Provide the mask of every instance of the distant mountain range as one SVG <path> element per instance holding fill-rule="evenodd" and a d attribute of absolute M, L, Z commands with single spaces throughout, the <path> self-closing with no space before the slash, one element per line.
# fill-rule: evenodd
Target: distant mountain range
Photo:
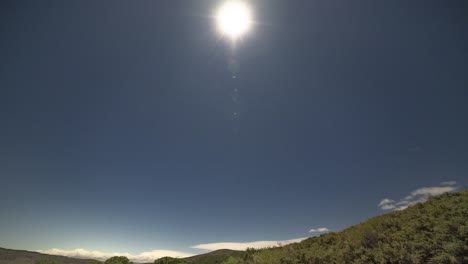
<path fill-rule="evenodd" d="M 28 251 L 22 250 L 16 250 L 0 248 L 0 264 L 34 264 L 38 261 L 43 260 L 49 260 L 56 261 L 62 264 L 89 264 L 98 262 L 97 260 L 72 258 L 63 256 L 51 255 Z M 194 263 L 213 264 L 217 264 L 221 263 L 230 257 L 240 257 L 244 255 L 244 251 L 237 251 L 224 249 L 222 250 L 217 250 L 209 253 L 203 254 L 198 255 L 190 257 L 184 259 L 187 264 Z"/>
<path fill-rule="evenodd" d="M 323 234 L 317 237 L 312 237 L 301 242 L 280 247 L 257 250 L 251 249 L 245 251 L 219 250 L 208 253 L 182 259 L 177 263 L 196 264 L 282 264 L 363 263 L 468 263 L 468 190 L 464 190 L 457 193 L 447 193 L 430 199 L 423 203 L 419 203 L 404 210 L 397 211 L 372 218 L 365 222 L 348 228 L 340 232 Z M 28 251 L 4 249 L 0 248 L 0 264 L 33 264 L 37 261 L 43 259 L 54 260 L 62 264 L 89 264 L 94 260 L 87 260 L 48 255 Z"/>
<path fill-rule="evenodd" d="M 33 264 L 40 260 L 53 260 L 58 262 L 62 264 L 88 264 L 94 261 L 90 259 L 78 259 L 61 256 L 43 254 L 35 252 L 20 250 L 15 250 L 0 248 L 0 264 Z"/>

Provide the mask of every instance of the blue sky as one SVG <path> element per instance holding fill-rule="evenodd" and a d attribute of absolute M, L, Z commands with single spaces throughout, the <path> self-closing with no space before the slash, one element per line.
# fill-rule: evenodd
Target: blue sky
<path fill-rule="evenodd" d="M 1 1 L 0 22 L 0 162 L 1 192 L 0 247 L 35 250 L 75 250 L 128 253 L 132 256 L 155 250 L 170 250 L 194 255 L 211 249 L 195 245 L 225 242 L 284 241 L 319 234 L 308 230 L 322 228 L 336 231 L 379 214 L 442 192 L 465 188 L 468 170 L 467 75 L 468 64 L 467 9 L 465 1 L 396 1 L 388 2 L 362 1 L 251 1 L 255 22 L 251 30 L 234 49 L 222 39 L 214 24 L 213 12 L 222 1 Z M 237 80 L 233 81 L 228 65 L 233 58 L 239 65 Z M 239 90 L 239 102 L 232 101 L 233 86 Z"/>

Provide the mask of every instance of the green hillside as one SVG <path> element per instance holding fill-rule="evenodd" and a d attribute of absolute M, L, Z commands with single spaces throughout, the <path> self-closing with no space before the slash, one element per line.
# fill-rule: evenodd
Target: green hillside
<path fill-rule="evenodd" d="M 223 249 L 225 250 L 219 250 L 204 254 L 193 256 L 185 259 L 187 264 L 195 264 L 199 263 L 210 264 L 218 264 L 222 263 L 231 257 L 239 258 L 243 256 L 244 252 L 243 251 L 239 251 L 229 250 Z"/>
<path fill-rule="evenodd" d="M 363 223 L 351 227 L 340 232 L 324 234 L 318 237 L 313 237 L 298 243 L 282 247 L 259 250 L 249 250 L 241 256 L 224 260 L 223 264 L 304 264 L 337 263 L 468 263 L 468 190 L 457 193 L 448 193 L 430 199 L 426 202 L 417 204 L 403 211 L 398 211 L 375 217 Z M 206 263 L 202 261 L 196 263 Z"/>

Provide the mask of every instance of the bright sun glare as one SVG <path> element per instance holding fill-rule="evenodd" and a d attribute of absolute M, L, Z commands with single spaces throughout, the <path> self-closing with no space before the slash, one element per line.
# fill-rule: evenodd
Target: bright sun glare
<path fill-rule="evenodd" d="M 251 13 L 249 8 L 245 2 L 239 1 L 230 1 L 221 6 L 217 13 L 217 17 L 216 17 L 219 29 L 223 34 L 230 37 L 234 39 L 239 37 L 248 31 L 250 27 L 251 23 Z"/>

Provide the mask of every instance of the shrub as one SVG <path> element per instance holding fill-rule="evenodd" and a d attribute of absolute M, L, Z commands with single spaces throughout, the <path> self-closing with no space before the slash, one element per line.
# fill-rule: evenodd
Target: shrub
<path fill-rule="evenodd" d="M 39 260 L 34 263 L 36 264 L 61 264 L 61 262 L 55 260 L 43 259 L 44 260 Z"/>
<path fill-rule="evenodd" d="M 175 258 L 169 257 L 165 257 L 158 259 L 154 261 L 154 264 L 179 264 L 186 263 L 186 261 L 182 259 Z"/>
<path fill-rule="evenodd" d="M 106 264 L 131 264 L 131 263 L 127 257 L 123 256 L 115 256 L 108 259 L 103 263 Z"/>

